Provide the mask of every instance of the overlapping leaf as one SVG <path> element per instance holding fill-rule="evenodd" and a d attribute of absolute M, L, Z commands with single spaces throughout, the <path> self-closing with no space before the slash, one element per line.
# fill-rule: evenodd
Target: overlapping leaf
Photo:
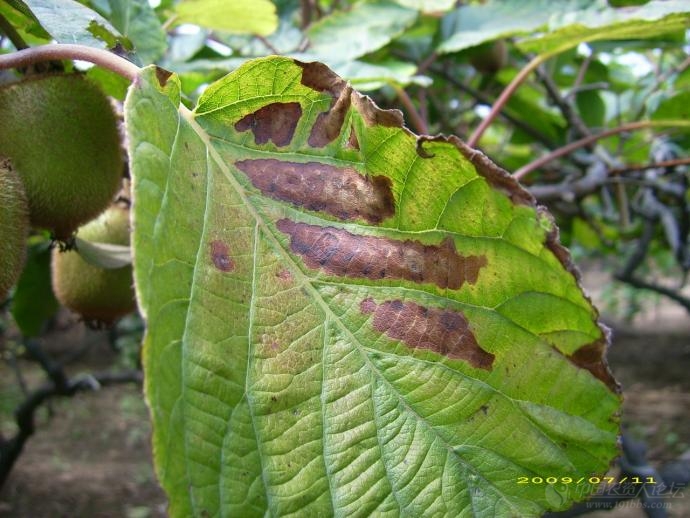
<path fill-rule="evenodd" d="M 172 516 L 366 515 L 537 516 L 545 509 L 563 508 L 588 491 L 576 480 L 605 471 L 616 450 L 618 394 L 602 356 L 607 339 L 587 298 L 583 294 L 551 220 L 516 183 L 484 157 L 453 138 L 418 138 L 401 126 L 400 113 L 381 111 L 322 65 L 275 57 L 252 61 L 208 88 L 192 113 L 180 105 L 179 81 L 160 69 L 147 68 L 129 92 L 126 111 L 134 185 L 134 257 L 138 298 L 147 322 L 144 356 L 147 396 L 153 416 L 157 473 L 170 497 Z M 556 477 L 556 484 L 520 483 L 533 477 Z"/>
<path fill-rule="evenodd" d="M 147 0 L 103 0 L 96 2 L 96 6 L 113 24 L 120 32 L 132 42 L 138 59 L 145 64 L 154 62 L 162 56 L 167 47 L 166 34 L 154 11 L 150 6 Z"/>
<path fill-rule="evenodd" d="M 439 47 L 441 53 L 457 51 L 499 38 L 523 35 L 527 36 L 517 44 L 523 51 L 541 53 L 558 53 L 588 41 L 649 38 L 686 29 L 690 20 L 690 7 L 682 0 L 655 0 L 637 8 L 613 9 L 604 0 L 570 0 L 566 2 L 552 2 L 545 0 L 528 0 L 517 3 L 504 0 L 491 0 L 480 5 L 462 6 L 446 16 L 444 22 L 449 34 Z"/>
<path fill-rule="evenodd" d="M 13 4 L 24 6 L 23 13 L 27 8 L 46 31 L 59 43 L 74 43 L 96 47 L 113 47 L 118 43 L 127 49 L 131 46 L 130 42 L 125 38 L 104 18 L 94 11 L 74 0 L 62 0 L 58 2 L 47 0 L 15 0 Z"/>
<path fill-rule="evenodd" d="M 350 61 L 382 48 L 416 21 L 418 14 L 416 10 L 406 8 L 391 1 L 360 2 L 346 12 L 336 12 L 313 24 L 307 32 L 310 43 L 308 51 L 312 56 L 333 65 Z"/>

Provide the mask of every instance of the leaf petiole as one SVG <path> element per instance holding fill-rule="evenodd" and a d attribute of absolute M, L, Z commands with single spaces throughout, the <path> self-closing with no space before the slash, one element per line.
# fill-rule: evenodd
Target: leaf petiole
<path fill-rule="evenodd" d="M 136 78 L 140 70 L 138 66 L 123 58 L 107 50 L 73 44 L 50 44 L 20 50 L 6 55 L 0 55 L 0 69 L 24 67 L 40 62 L 58 60 L 80 60 L 89 62 L 107 69 L 131 81 Z"/>

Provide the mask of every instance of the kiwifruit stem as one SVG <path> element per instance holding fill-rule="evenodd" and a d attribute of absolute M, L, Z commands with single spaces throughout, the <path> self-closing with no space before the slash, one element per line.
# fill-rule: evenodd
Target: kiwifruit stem
<path fill-rule="evenodd" d="M 80 60 L 89 62 L 107 69 L 131 81 L 135 79 L 141 68 L 121 57 L 106 50 L 74 44 L 48 44 L 24 49 L 8 54 L 0 55 L 0 69 L 4 69 L 25 67 L 40 62 L 58 60 Z"/>

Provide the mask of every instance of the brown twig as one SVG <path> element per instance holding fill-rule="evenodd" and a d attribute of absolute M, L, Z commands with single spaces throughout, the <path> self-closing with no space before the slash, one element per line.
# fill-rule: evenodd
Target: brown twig
<path fill-rule="evenodd" d="M 625 167 L 612 169 L 609 171 L 609 175 L 620 175 L 635 171 L 641 171 L 658 168 L 667 168 L 690 164 L 690 158 L 681 158 L 677 159 L 668 160 L 645 164 L 637 164 L 629 165 Z"/>
<path fill-rule="evenodd" d="M 483 92 L 476 89 L 458 80 L 445 70 L 438 67 L 432 67 L 431 71 L 443 77 L 448 83 L 465 92 L 478 101 L 483 104 L 490 105 L 494 103 L 494 99 Z M 513 125 L 540 142 L 549 149 L 555 149 L 557 144 L 541 132 L 519 118 L 514 116 L 509 112 L 504 110 L 498 114 Z"/>
<path fill-rule="evenodd" d="M 138 66 L 117 55 L 105 50 L 73 44 L 51 44 L 28 48 L 0 56 L 0 69 L 17 68 L 25 67 L 40 62 L 58 60 L 83 60 L 97 65 L 112 71 L 132 81 L 136 78 L 140 70 Z"/>
<path fill-rule="evenodd" d="M 535 68 L 535 74 L 544 87 L 549 97 L 552 101 L 557 106 L 571 128 L 573 128 L 579 137 L 586 137 L 592 134 L 582 119 L 573 107 L 572 103 L 562 95 L 553 80 L 546 72 L 541 65 Z"/>
<path fill-rule="evenodd" d="M 419 113 L 412 100 L 404 89 L 397 85 L 392 85 L 400 101 L 407 111 L 415 131 L 421 135 L 426 135 L 428 132 L 427 124 Z"/>
<path fill-rule="evenodd" d="M 638 121 L 636 122 L 628 123 L 581 139 L 555 150 L 532 162 L 518 169 L 513 176 L 517 179 L 521 179 L 531 172 L 558 158 L 569 154 L 576 150 L 586 146 L 604 138 L 620 133 L 653 127 L 667 127 L 671 126 L 690 127 L 690 121 Z"/>
<path fill-rule="evenodd" d="M 259 34 L 254 34 L 254 35 L 264 46 L 270 50 L 272 54 L 277 55 L 281 55 L 282 53 L 265 37 Z"/>
<path fill-rule="evenodd" d="M 14 437 L 4 440 L 0 454 L 0 488 L 2 487 L 28 439 L 32 436 L 35 431 L 34 415 L 38 408 L 52 398 L 58 396 L 70 397 L 79 392 L 95 390 L 104 386 L 126 383 L 141 383 L 143 379 L 141 371 L 126 371 L 122 372 L 110 372 L 96 373 L 86 376 L 81 375 L 72 379 L 63 378 L 57 382 L 53 379 L 55 373 L 50 376 L 51 380 L 31 393 L 17 409 L 15 415 L 18 431 Z"/>
<path fill-rule="evenodd" d="M 471 147 L 476 147 L 479 141 L 485 132 L 503 108 L 509 99 L 517 89 L 533 70 L 551 56 L 549 55 L 539 55 L 534 58 L 524 67 L 520 71 L 503 91 L 492 107 L 491 111 L 475 130 L 468 140 L 467 144 Z"/>

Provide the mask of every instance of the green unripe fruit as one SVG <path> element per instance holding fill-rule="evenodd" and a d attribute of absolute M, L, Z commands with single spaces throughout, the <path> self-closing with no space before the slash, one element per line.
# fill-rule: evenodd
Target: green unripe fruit
<path fill-rule="evenodd" d="M 87 321 L 96 321 L 108 324 L 136 308 L 131 265 L 115 269 L 100 268 L 88 263 L 74 250 L 62 252 L 54 248 L 52 259 L 52 280 L 53 290 L 58 300 L 65 306 L 81 315 Z M 112 206 L 97 218 L 78 230 L 77 236 L 85 241 L 129 246 L 130 237 L 129 226 L 129 210 L 116 206 Z"/>
<path fill-rule="evenodd" d="M 115 115 L 109 101 L 96 85 L 76 74 L 42 76 L 0 87 L 0 154 L 9 157 L 23 181 L 29 202 L 31 224 L 36 227 L 51 229 L 57 239 L 66 239 L 80 225 L 94 218 L 109 205 L 120 184 L 123 167 L 123 160 Z"/>
<path fill-rule="evenodd" d="M 480 73 L 486 75 L 494 75 L 507 64 L 507 47 L 504 40 L 499 39 L 495 41 L 480 45 L 469 50 L 468 52 L 471 65 Z"/>
<path fill-rule="evenodd" d="M 8 159 L 0 157 L 0 302 L 4 301 L 10 288 L 14 285 L 20 275 L 25 258 L 26 250 L 26 240 L 29 228 L 28 207 L 23 185 L 19 177 Z"/>

